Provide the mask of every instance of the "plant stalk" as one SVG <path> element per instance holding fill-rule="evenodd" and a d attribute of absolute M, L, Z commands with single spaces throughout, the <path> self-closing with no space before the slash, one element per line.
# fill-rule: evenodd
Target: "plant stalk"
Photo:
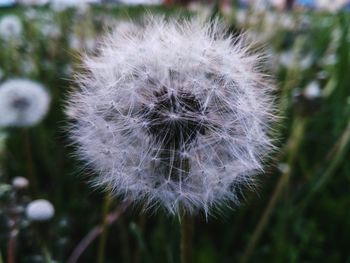
<path fill-rule="evenodd" d="M 180 245 L 181 255 L 181 263 L 191 263 L 192 261 L 192 249 L 193 229 L 193 219 L 190 214 L 184 211 L 180 224 L 181 230 L 181 241 Z"/>
<path fill-rule="evenodd" d="M 290 178 L 292 173 L 292 168 L 295 161 L 296 160 L 299 147 L 302 141 L 307 121 L 307 120 L 303 118 L 301 119 L 296 119 L 294 122 L 292 133 L 287 145 L 287 150 L 289 150 L 287 163 L 289 168 L 285 171 L 281 175 L 273 193 L 260 219 L 246 248 L 240 261 L 240 263 L 245 263 L 249 260 L 265 229 L 276 206 L 281 195 L 288 184 Z"/>
<path fill-rule="evenodd" d="M 97 259 L 97 263 L 104 263 L 105 258 L 106 244 L 108 233 L 108 214 L 112 201 L 110 194 L 108 194 L 105 199 L 103 209 L 102 224 L 102 232 L 99 240 L 98 251 Z"/>

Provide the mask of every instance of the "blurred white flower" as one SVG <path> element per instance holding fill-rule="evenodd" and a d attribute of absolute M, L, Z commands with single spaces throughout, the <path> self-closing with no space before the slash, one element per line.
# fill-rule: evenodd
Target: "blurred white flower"
<path fill-rule="evenodd" d="M 48 111 L 50 99 L 49 95 L 42 85 L 27 79 L 11 79 L 0 85 L 0 127 L 17 126 L 31 126 L 36 124 L 41 121 Z"/>
<path fill-rule="evenodd" d="M 292 30 L 296 28 L 296 20 L 295 20 L 292 15 L 294 14 L 286 13 L 284 13 L 280 15 L 279 19 L 279 23 L 282 28 Z"/>
<path fill-rule="evenodd" d="M 22 23 L 20 19 L 15 15 L 7 15 L 3 17 L 2 17 L 0 21 L 0 38 L 7 39 L 19 38 L 21 36 L 22 30 Z"/>
<path fill-rule="evenodd" d="M 95 49 L 96 47 L 96 41 L 94 38 L 90 37 L 83 39 L 76 35 L 77 34 L 72 33 L 69 37 L 68 40 L 70 49 L 71 48 L 77 50 L 83 51 L 83 50 L 87 51 L 91 51 Z"/>
<path fill-rule="evenodd" d="M 289 173 L 290 171 L 290 166 L 286 163 L 279 163 L 277 166 L 278 170 L 282 173 Z"/>
<path fill-rule="evenodd" d="M 20 64 L 21 72 L 25 74 L 26 75 L 28 75 L 36 71 L 37 69 L 35 64 L 32 60 L 31 58 L 27 58 L 22 60 Z"/>
<path fill-rule="evenodd" d="M 337 55 L 334 53 L 329 53 L 327 54 L 323 57 L 321 61 L 324 66 L 331 66 L 336 64 L 337 62 Z"/>
<path fill-rule="evenodd" d="M 311 100 L 314 99 L 319 98 L 321 95 L 321 91 L 319 83 L 316 81 L 312 81 L 312 82 L 308 84 L 306 88 L 305 88 L 303 93 L 306 98 Z"/>
<path fill-rule="evenodd" d="M 327 10 L 333 12 L 334 12 L 342 8 L 348 1 L 349 0 L 316 0 L 316 6 L 321 9 Z"/>
<path fill-rule="evenodd" d="M 78 154 L 99 173 L 93 181 L 95 185 L 111 189 L 114 194 L 130 198 L 134 201 L 143 203 L 148 208 L 160 205 L 174 215 L 182 208 L 191 213 L 201 209 L 207 214 L 212 207 L 238 202 L 237 192 L 241 186 L 253 186 L 254 179 L 253 175 L 262 170 L 262 160 L 273 147 L 268 136 L 270 123 L 274 119 L 270 84 L 260 72 L 262 58 L 256 54 L 252 54 L 244 39 L 231 36 L 218 22 L 206 23 L 195 20 L 187 21 L 151 19 L 135 34 L 123 29 L 107 36 L 104 40 L 97 57 L 84 57 L 85 74 L 77 76 L 81 89 L 72 94 L 67 111 L 72 121 L 71 135 L 78 146 Z"/>
<path fill-rule="evenodd" d="M 26 208 L 26 214 L 29 220 L 34 221 L 45 221 L 49 220 L 53 217 L 55 212 L 54 207 L 49 201 L 42 199 L 38 199 L 29 203 L 27 207 Z"/>
<path fill-rule="evenodd" d="M 212 12 L 212 8 L 211 6 L 204 3 L 203 5 L 202 3 L 202 7 L 201 10 L 197 11 L 196 13 L 197 17 L 201 19 L 205 19 L 211 16 Z"/>
<path fill-rule="evenodd" d="M 158 5 L 163 3 L 163 1 L 161 0 L 119 0 L 119 2 L 120 2 L 127 5 Z"/>
<path fill-rule="evenodd" d="M 269 3 L 273 6 L 279 9 L 283 9 L 285 7 L 286 1 L 284 0 L 268 0 Z"/>
<path fill-rule="evenodd" d="M 317 75 L 317 79 L 322 80 L 328 79 L 326 78 L 329 77 L 329 73 L 323 70 L 322 70 L 318 72 Z"/>
<path fill-rule="evenodd" d="M 99 0 L 51 0 L 51 6 L 53 10 L 58 11 L 62 11 L 68 8 L 70 8 L 74 7 L 82 10 L 86 10 L 88 4 L 96 4 L 102 2 Z"/>
<path fill-rule="evenodd" d="M 300 55 L 296 54 L 295 51 L 291 50 L 287 51 L 286 51 L 280 54 L 279 62 L 280 64 L 281 65 L 286 68 L 299 68 L 302 70 L 304 70 L 310 67 L 312 63 L 312 56 L 310 55 L 306 55 L 301 58 L 300 59 Z"/>
<path fill-rule="evenodd" d="M 245 25 L 243 24 L 247 23 L 248 15 L 247 11 L 244 9 L 238 9 L 236 13 L 236 19 L 238 24 L 241 25 Z"/>
<path fill-rule="evenodd" d="M 17 0 L 18 3 L 22 5 L 35 5 L 39 6 L 44 5 L 49 3 L 49 0 Z"/>
<path fill-rule="evenodd" d="M 27 180 L 25 177 L 18 176 L 14 178 L 13 177 L 12 183 L 13 187 L 18 190 L 20 190 L 28 188 L 29 184 L 28 178 Z"/>
<path fill-rule="evenodd" d="M 259 1 L 253 0 L 249 0 L 246 2 L 249 2 L 250 8 L 255 12 L 263 12 L 267 10 L 270 4 L 270 3 L 267 2 L 269 1 L 265 1 L 257 0 Z"/>
<path fill-rule="evenodd" d="M 24 11 L 24 15 L 26 19 L 32 20 L 42 15 L 39 13 L 38 12 L 36 9 L 32 8 L 29 8 Z"/>
<path fill-rule="evenodd" d="M 293 51 L 286 51 L 282 53 L 281 52 L 279 59 L 279 64 L 286 68 L 292 67 L 293 64 L 295 64 L 295 56 Z"/>
<path fill-rule="evenodd" d="M 266 12 L 264 16 L 264 29 L 269 30 L 276 30 L 276 28 L 274 28 L 278 25 L 279 21 L 279 16 L 274 12 Z M 275 31 L 274 31 L 275 33 L 277 32 Z"/>
<path fill-rule="evenodd" d="M 119 21 L 114 21 L 113 29 L 116 30 L 118 31 L 116 32 L 120 32 L 119 34 L 127 35 L 129 34 L 134 35 L 139 33 L 139 27 L 134 23 L 129 21 L 121 20 Z"/>
<path fill-rule="evenodd" d="M 302 70 L 304 70 L 310 68 L 312 64 L 313 60 L 313 59 L 311 54 L 306 54 L 308 55 L 304 55 L 299 61 L 299 65 Z"/>
<path fill-rule="evenodd" d="M 56 38 L 59 38 L 61 34 L 61 30 L 57 24 L 53 23 L 46 23 L 42 25 L 41 24 L 40 29 L 41 33 L 46 37 L 58 39 Z"/>

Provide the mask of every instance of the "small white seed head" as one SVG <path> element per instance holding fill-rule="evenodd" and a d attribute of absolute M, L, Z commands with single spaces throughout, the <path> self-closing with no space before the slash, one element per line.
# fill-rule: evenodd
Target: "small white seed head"
<path fill-rule="evenodd" d="M 19 127 L 24 126 L 33 126 L 40 122 L 46 114 L 49 108 L 50 98 L 49 94 L 42 85 L 27 79 L 10 79 L 0 85 L 0 127 L 4 127 L 15 126 Z"/>
<path fill-rule="evenodd" d="M 36 221 L 47 221 L 51 219 L 54 215 L 55 212 L 54 207 L 49 201 L 43 199 L 39 199 L 31 202 L 30 202 L 26 208 L 26 214 L 29 220 Z"/>
<path fill-rule="evenodd" d="M 304 91 L 304 94 L 306 98 L 312 100 L 312 99 L 316 99 L 320 97 L 321 97 L 322 93 L 321 90 L 320 85 L 317 81 L 313 81 L 307 85 Z"/>
<path fill-rule="evenodd" d="M 22 32 L 22 23 L 20 19 L 15 15 L 7 15 L 3 17 L 2 17 L 0 21 L 0 38 L 6 40 L 19 38 Z"/>
<path fill-rule="evenodd" d="M 29 184 L 28 178 L 27 180 L 25 177 L 18 176 L 14 178 L 13 177 L 12 184 L 13 186 L 16 190 L 20 190 L 28 188 Z"/>

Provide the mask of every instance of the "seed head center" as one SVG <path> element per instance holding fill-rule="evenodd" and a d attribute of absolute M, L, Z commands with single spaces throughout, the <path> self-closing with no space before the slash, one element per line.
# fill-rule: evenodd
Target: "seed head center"
<path fill-rule="evenodd" d="M 149 107 L 143 106 L 142 113 L 142 118 L 149 123 L 148 128 L 148 133 L 154 137 L 157 142 L 162 144 L 165 149 L 178 150 L 188 150 L 194 141 L 198 133 L 204 133 L 204 129 L 202 117 L 202 107 L 200 101 L 191 93 L 184 91 L 179 91 L 175 92 L 164 87 L 158 91 L 153 93 L 153 107 Z"/>

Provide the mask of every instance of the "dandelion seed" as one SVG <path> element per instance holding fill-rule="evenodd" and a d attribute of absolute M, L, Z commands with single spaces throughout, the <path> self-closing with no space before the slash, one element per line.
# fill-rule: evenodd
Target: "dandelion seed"
<path fill-rule="evenodd" d="M 29 203 L 27 207 L 26 208 L 26 214 L 29 220 L 36 221 L 45 221 L 49 220 L 53 217 L 55 212 L 54 207 L 49 201 L 42 199 L 38 199 Z"/>
<path fill-rule="evenodd" d="M 46 114 L 48 110 L 50 101 L 50 97 L 47 91 L 39 84 L 30 80 L 24 79 L 11 79 L 0 85 L 0 127 L 19 126 L 32 126 L 40 122 Z"/>
<path fill-rule="evenodd" d="M 270 83 L 260 71 L 262 59 L 259 55 L 253 54 L 243 38 L 235 38 L 227 33 L 225 29 L 219 22 L 205 23 L 198 20 L 184 21 L 150 19 L 136 32 L 123 29 L 107 36 L 100 48 L 98 56 L 84 58 L 85 73 L 77 77 L 81 90 L 72 94 L 66 112 L 72 120 L 71 135 L 77 146 L 78 154 L 99 173 L 93 180 L 94 185 L 111 189 L 115 195 L 125 196 L 150 208 L 163 207 L 173 215 L 184 209 L 190 213 L 202 210 L 207 214 L 215 207 L 239 202 L 236 191 L 241 185 L 250 186 L 254 184 L 254 174 L 262 170 L 262 161 L 273 147 L 268 135 L 270 124 L 274 120 Z"/>

